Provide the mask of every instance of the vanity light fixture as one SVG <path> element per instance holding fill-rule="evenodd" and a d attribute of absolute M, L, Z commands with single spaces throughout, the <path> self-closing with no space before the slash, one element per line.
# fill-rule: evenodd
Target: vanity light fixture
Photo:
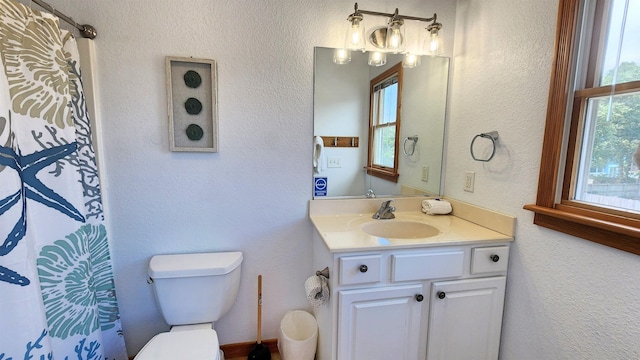
<path fill-rule="evenodd" d="M 412 53 L 407 52 L 409 53 L 406 53 L 403 59 L 402 66 L 405 68 L 412 68 L 417 67 L 419 64 L 420 66 L 421 58 L 419 55 Z"/>
<path fill-rule="evenodd" d="M 379 51 L 373 51 L 369 53 L 368 60 L 368 64 L 371 66 L 382 66 L 386 64 L 386 53 Z"/>
<path fill-rule="evenodd" d="M 338 49 L 334 49 L 333 58 L 333 62 L 336 64 L 346 64 L 350 62 L 351 60 L 351 51 L 347 49 L 339 48 Z"/>
<path fill-rule="evenodd" d="M 360 24 L 363 19 L 362 13 L 358 9 L 356 2 L 354 13 L 350 14 L 347 20 L 350 22 L 345 39 L 345 49 L 352 51 L 354 50 L 365 51 L 365 45 L 366 47 L 365 38 L 365 31 L 364 26 Z"/>
<path fill-rule="evenodd" d="M 442 40 L 439 35 L 439 31 L 442 27 L 442 24 L 435 21 L 436 16 L 434 13 L 434 20 L 432 24 L 428 25 L 426 29 L 428 34 L 424 41 L 423 52 L 430 55 L 439 55 L 442 50 Z"/>
<path fill-rule="evenodd" d="M 402 63 L 407 67 L 416 67 L 419 63 L 419 59 L 418 52 L 422 51 L 423 55 L 438 55 L 441 51 L 441 40 L 439 36 L 439 32 L 442 28 L 442 24 L 437 22 L 437 14 L 434 13 L 433 17 L 427 18 L 404 15 L 400 15 L 397 8 L 394 13 L 384 13 L 358 9 L 358 3 L 354 3 L 354 12 L 347 17 L 349 25 L 345 39 L 345 44 L 342 50 L 346 52 L 357 50 L 361 51 L 365 51 L 366 46 L 365 31 L 363 23 L 364 15 L 368 15 L 388 17 L 387 26 L 374 29 L 368 39 L 369 43 L 376 48 L 378 53 L 384 54 L 385 52 L 396 53 L 405 53 L 405 59 Z M 419 21 L 431 23 L 425 28 L 428 32 L 422 49 L 411 49 L 413 52 L 405 52 L 407 41 L 403 24 L 407 20 Z M 369 64 L 379 66 L 380 62 L 386 62 L 386 60 L 382 60 L 380 55 L 369 55 Z M 334 55 L 334 62 L 343 64 L 349 61 L 341 60 L 337 61 Z M 340 59 L 347 59 L 344 56 Z"/>
<path fill-rule="evenodd" d="M 404 21 L 398 14 L 398 9 L 396 8 L 395 12 L 389 20 L 388 26 L 386 32 L 386 40 L 385 47 L 387 51 L 394 53 L 399 53 L 403 50 L 406 45 L 404 27 Z"/>

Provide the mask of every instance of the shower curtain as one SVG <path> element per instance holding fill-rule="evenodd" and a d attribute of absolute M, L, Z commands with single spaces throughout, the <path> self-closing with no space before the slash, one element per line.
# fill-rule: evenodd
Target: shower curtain
<path fill-rule="evenodd" d="M 0 360 L 36 359 L 41 360 L 59 359 L 80 360 L 96 359 L 127 360 L 116 298 L 97 169 L 81 79 L 77 46 L 71 34 L 59 28 L 59 19 L 50 14 L 39 12 L 12 0 L 0 0 L 0 209 Z"/>

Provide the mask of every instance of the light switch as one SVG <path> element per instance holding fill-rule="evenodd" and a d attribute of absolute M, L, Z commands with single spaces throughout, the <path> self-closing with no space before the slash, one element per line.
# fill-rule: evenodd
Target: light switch
<path fill-rule="evenodd" d="M 329 168 L 340 168 L 342 167 L 341 162 L 341 158 L 337 157 L 331 157 L 326 160 L 328 161 L 327 166 Z"/>
<path fill-rule="evenodd" d="M 423 165 L 422 168 L 421 180 L 424 182 L 428 182 L 429 172 L 429 168 L 427 165 Z"/>

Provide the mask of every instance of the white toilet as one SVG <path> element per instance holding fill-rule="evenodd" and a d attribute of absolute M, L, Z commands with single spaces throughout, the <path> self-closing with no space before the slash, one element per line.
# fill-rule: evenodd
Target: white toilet
<path fill-rule="evenodd" d="M 154 336 L 136 356 L 133 360 L 163 360 L 167 359 L 214 360 L 224 360 L 224 355 L 220 349 L 217 334 L 212 324 L 227 313 L 236 299 L 240 283 L 241 265 L 243 257 L 241 252 L 221 252 L 216 253 L 181 254 L 169 255 L 155 255 L 150 261 L 148 274 L 153 285 L 156 301 L 166 322 L 171 326 L 171 330 Z"/>

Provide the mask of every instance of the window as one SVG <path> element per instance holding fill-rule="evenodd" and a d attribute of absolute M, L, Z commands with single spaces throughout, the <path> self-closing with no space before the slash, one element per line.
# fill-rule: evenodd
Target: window
<path fill-rule="evenodd" d="M 535 205 L 526 205 L 525 209 L 536 212 L 533 223 L 640 255 L 640 47 L 640 0 L 560 0 L 555 58 L 550 90 L 537 200 Z"/>
<path fill-rule="evenodd" d="M 369 145 L 367 173 L 396 183 L 398 179 L 398 140 L 400 128 L 402 73 L 401 62 L 372 80 L 370 84 L 370 110 L 369 133 Z"/>

